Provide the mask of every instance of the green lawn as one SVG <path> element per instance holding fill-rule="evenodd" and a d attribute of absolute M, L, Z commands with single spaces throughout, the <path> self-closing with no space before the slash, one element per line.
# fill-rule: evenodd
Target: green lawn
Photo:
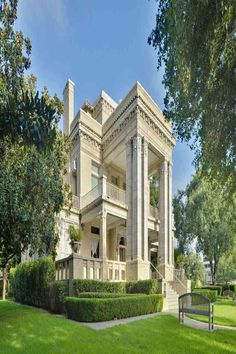
<path fill-rule="evenodd" d="M 189 328 L 178 324 L 178 320 L 170 316 L 162 316 L 134 322 L 100 331 L 96 331 L 69 320 L 29 307 L 8 302 L 4 302 L 0 301 L 0 353 L 15 353 L 34 354 L 41 353 L 45 354 L 62 353 L 87 353 L 91 354 L 100 353 L 104 354 L 109 353 L 160 353 L 164 354 L 173 353 L 177 354 L 181 353 L 215 353 L 236 353 L 236 331 L 218 331 L 211 333 Z"/>
<path fill-rule="evenodd" d="M 214 306 L 214 324 L 225 326 L 229 326 L 236 327 L 236 306 L 235 306 L 233 301 L 231 300 L 223 299 L 219 298 L 218 297 L 217 302 Z M 199 315 L 187 315 L 190 317 L 203 322 L 208 322 L 208 317 Z M 236 337 L 236 333 L 235 331 L 235 335 Z"/>

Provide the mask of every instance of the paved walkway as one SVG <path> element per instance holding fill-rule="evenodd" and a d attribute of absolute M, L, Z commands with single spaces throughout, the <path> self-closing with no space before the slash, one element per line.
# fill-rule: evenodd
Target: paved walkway
<path fill-rule="evenodd" d="M 84 325 L 96 330 L 100 330 L 104 329 L 123 324 L 125 324 L 139 320 L 147 319 L 152 317 L 170 315 L 178 318 L 178 313 L 173 311 L 174 312 L 161 312 L 133 317 L 128 318 L 124 319 L 108 321 L 100 322 L 86 323 L 88 322 L 80 322 L 80 324 Z M 191 319 L 185 316 L 184 323 L 186 326 L 206 331 L 208 331 L 208 323 L 204 323 L 196 320 Z M 214 325 L 214 330 L 236 330 L 236 327 Z"/>

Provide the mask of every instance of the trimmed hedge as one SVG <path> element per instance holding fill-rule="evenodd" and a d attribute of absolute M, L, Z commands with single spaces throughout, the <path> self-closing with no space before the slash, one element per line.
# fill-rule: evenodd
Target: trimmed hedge
<path fill-rule="evenodd" d="M 129 296 L 125 297 L 101 299 L 67 297 L 65 301 L 66 309 L 69 320 L 70 319 L 83 322 L 97 322 L 110 320 L 131 317 L 145 314 L 154 313 L 162 310 L 163 302 L 163 296 L 159 294 L 152 294 L 154 295 L 149 295 Z"/>
<path fill-rule="evenodd" d="M 53 260 L 49 257 L 43 257 L 33 261 L 28 261 L 24 263 L 19 264 L 15 269 L 11 271 L 10 279 L 10 283 L 13 296 L 15 299 L 15 301 L 25 304 L 32 305 L 38 307 L 48 308 L 48 298 L 49 284 L 55 280 L 55 268 Z"/>
<path fill-rule="evenodd" d="M 116 293 L 125 293 L 125 283 L 123 282 L 113 282 L 96 280 L 80 279 L 76 279 L 74 280 L 73 281 L 73 287 L 74 295 L 78 295 L 79 293 L 88 292 L 97 292 Z"/>
<path fill-rule="evenodd" d="M 126 283 L 126 292 L 132 294 L 136 294 L 140 293 L 145 294 L 157 294 L 158 290 L 158 281 L 154 279 L 149 279 L 151 280 L 147 280 L 131 281 Z"/>
<path fill-rule="evenodd" d="M 49 287 L 49 310 L 55 313 L 64 313 L 66 312 L 65 307 L 65 298 L 69 296 L 69 281 L 67 280 L 59 280 L 61 281 L 56 281 L 50 284 Z"/>
<path fill-rule="evenodd" d="M 194 291 L 192 292 L 197 293 L 203 295 L 209 299 L 211 303 L 212 302 L 215 302 L 217 298 L 217 290 L 213 290 L 199 289 L 194 289 Z"/>
<path fill-rule="evenodd" d="M 142 294 L 130 294 L 116 293 L 112 293 L 94 292 L 87 292 L 83 293 L 79 293 L 77 297 L 82 298 L 115 298 L 131 296 L 142 296 Z"/>
<path fill-rule="evenodd" d="M 208 290 L 215 290 L 217 291 L 217 295 L 220 296 L 222 295 L 223 286 L 217 285 L 212 286 L 214 285 L 208 285 L 210 286 L 205 286 L 201 287 L 201 289 Z"/>

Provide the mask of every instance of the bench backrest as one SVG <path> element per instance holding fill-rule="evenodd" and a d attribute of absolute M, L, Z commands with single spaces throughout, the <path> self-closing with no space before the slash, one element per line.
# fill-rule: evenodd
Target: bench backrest
<path fill-rule="evenodd" d="M 210 301 L 208 298 L 201 294 L 196 293 L 192 292 L 193 293 L 188 293 L 184 294 L 179 297 L 179 311 L 185 313 L 199 314 L 209 316 L 210 312 L 211 312 Z"/>
<path fill-rule="evenodd" d="M 234 292 L 231 290 L 224 290 L 223 295 L 224 296 L 228 296 L 234 298 L 235 296 Z"/>

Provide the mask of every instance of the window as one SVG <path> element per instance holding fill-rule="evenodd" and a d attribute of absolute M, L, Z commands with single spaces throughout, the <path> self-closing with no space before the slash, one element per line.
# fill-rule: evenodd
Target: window
<path fill-rule="evenodd" d="M 99 178 L 96 176 L 92 175 L 91 178 L 91 189 L 92 189 L 97 186 L 99 182 Z"/>
<path fill-rule="evenodd" d="M 91 251 L 91 257 L 95 258 L 99 258 L 99 239 L 96 238 L 92 238 Z"/>
<path fill-rule="evenodd" d="M 119 180 L 117 176 L 113 176 L 112 174 L 111 179 L 111 183 L 117 186 L 118 186 L 118 181 L 119 183 L 118 179 Z"/>
<path fill-rule="evenodd" d="M 92 161 L 92 173 L 98 175 L 99 175 L 99 171 L 100 167 L 99 164 L 95 163 L 97 162 Z"/>
<path fill-rule="evenodd" d="M 97 227 L 92 226 L 91 229 L 91 233 L 98 235 L 100 234 L 100 229 Z"/>

